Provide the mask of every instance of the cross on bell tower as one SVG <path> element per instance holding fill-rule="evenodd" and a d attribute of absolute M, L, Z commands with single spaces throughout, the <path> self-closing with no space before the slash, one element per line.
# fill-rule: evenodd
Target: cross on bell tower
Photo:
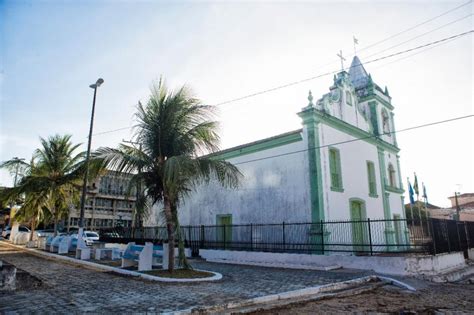
<path fill-rule="evenodd" d="M 342 51 L 341 49 L 339 54 L 336 55 L 340 58 L 341 62 L 341 71 L 344 71 L 343 61 L 347 60 L 343 57 Z"/>

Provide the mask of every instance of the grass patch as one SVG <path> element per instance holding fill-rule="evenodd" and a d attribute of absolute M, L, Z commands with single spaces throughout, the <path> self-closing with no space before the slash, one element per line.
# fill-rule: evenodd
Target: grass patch
<path fill-rule="evenodd" d="M 214 274 L 209 272 L 192 270 L 184 269 L 177 269 L 172 273 L 171 274 L 168 270 L 164 270 L 161 269 L 157 270 L 143 271 L 143 273 L 155 276 L 167 278 L 187 279 L 200 278 L 206 278 L 214 276 Z"/>

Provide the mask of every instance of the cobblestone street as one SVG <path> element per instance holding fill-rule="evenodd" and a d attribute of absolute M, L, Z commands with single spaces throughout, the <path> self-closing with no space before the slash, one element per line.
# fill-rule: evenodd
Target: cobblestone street
<path fill-rule="evenodd" d="M 210 263 L 202 261 L 192 261 L 195 268 L 219 272 L 223 274 L 223 279 L 217 282 L 186 284 L 169 284 L 140 280 L 106 272 L 102 272 L 42 258 L 15 250 L 0 242 L 0 260 L 10 263 L 38 278 L 44 283 L 36 289 L 21 290 L 11 293 L 0 293 L 0 312 L 7 312 L 69 312 L 145 312 L 182 310 L 197 306 L 209 306 L 294 290 L 361 277 L 368 274 L 360 271 L 338 270 L 328 272 L 257 267 Z"/>

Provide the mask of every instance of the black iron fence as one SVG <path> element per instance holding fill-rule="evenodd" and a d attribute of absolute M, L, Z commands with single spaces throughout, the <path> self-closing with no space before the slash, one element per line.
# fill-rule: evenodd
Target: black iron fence
<path fill-rule="evenodd" d="M 322 221 L 315 223 L 246 224 L 234 225 L 216 225 L 182 226 L 179 235 L 192 250 L 195 254 L 201 249 L 215 249 L 295 253 L 308 253 L 321 254 L 333 252 L 348 252 L 364 255 L 395 253 L 427 253 L 434 254 L 455 251 L 465 251 L 469 248 L 474 248 L 474 222 L 461 222 L 449 220 L 430 219 L 421 221 L 417 220 L 394 219 L 390 220 L 372 220 L 368 219 L 355 221 Z M 138 243 L 151 242 L 158 244 L 163 243 L 167 238 L 166 227 L 147 227 L 143 228 L 121 227 L 100 229 L 100 237 L 102 241 L 126 243 L 132 241 Z"/>

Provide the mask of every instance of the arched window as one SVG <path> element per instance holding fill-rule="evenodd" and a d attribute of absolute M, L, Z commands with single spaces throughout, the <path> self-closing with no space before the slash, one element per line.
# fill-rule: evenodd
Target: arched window
<path fill-rule="evenodd" d="M 384 108 L 382 111 L 382 119 L 383 133 L 389 136 L 391 135 L 390 132 L 389 117 L 388 113 Z"/>
<path fill-rule="evenodd" d="M 388 169 L 389 178 L 389 182 L 390 186 L 395 187 L 396 187 L 395 170 L 392 164 L 389 164 Z"/>

